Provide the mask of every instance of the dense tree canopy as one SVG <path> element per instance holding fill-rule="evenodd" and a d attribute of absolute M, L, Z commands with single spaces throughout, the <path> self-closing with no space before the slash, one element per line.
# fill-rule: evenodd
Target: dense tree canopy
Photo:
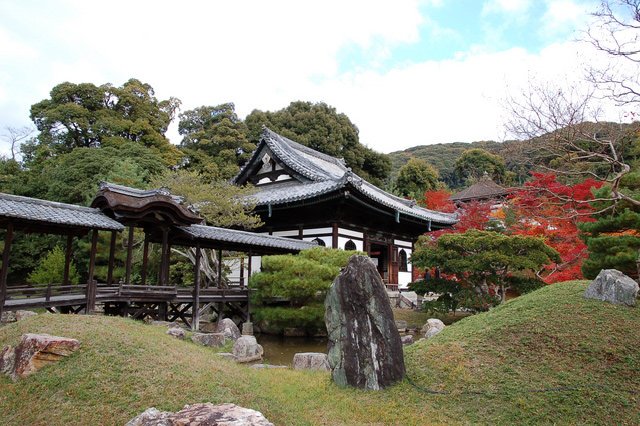
<path fill-rule="evenodd" d="M 67 82 L 55 86 L 50 93 L 50 97 L 31 106 L 31 117 L 40 133 L 38 137 L 39 143 L 47 147 L 52 154 L 67 153 L 76 148 L 83 148 L 109 146 L 119 146 L 126 141 L 132 141 L 148 147 L 154 147 L 162 152 L 167 162 L 176 162 L 178 152 L 164 135 L 180 103 L 178 99 L 157 100 L 152 87 L 135 79 L 131 79 L 120 87 L 116 87 L 110 84 L 96 85 L 89 83 L 76 84 Z"/>
<path fill-rule="evenodd" d="M 237 116 L 233 102 L 214 106 L 203 106 L 180 113 L 179 132 L 183 137 L 180 145 L 186 149 L 188 166 L 210 175 L 214 173 L 210 167 L 212 162 L 217 168 L 218 177 L 228 179 L 237 174 L 240 165 L 247 161 L 256 146 L 248 140 L 247 135 L 248 130 L 244 122 Z M 191 151 L 201 151 L 200 157 Z M 207 156 L 202 158 L 202 154 Z"/>
<path fill-rule="evenodd" d="M 413 198 L 421 202 L 423 201 L 423 196 L 426 191 L 431 191 L 437 189 L 438 185 L 438 173 L 436 169 L 424 160 L 417 158 L 411 158 L 400 170 L 397 178 L 395 182 L 395 189 L 400 195 Z"/>
<path fill-rule="evenodd" d="M 258 140 L 261 132 L 262 126 L 265 125 L 276 132 L 301 144 L 335 157 L 344 158 L 347 165 L 356 173 L 375 184 L 380 185 L 387 179 L 391 168 L 390 160 L 383 154 L 378 153 L 360 143 L 358 129 L 344 113 L 337 113 L 336 109 L 324 103 L 315 103 L 298 101 L 292 103 L 287 107 L 281 110 L 273 112 L 266 112 L 255 110 L 245 118 L 249 131 L 249 139 L 254 142 Z"/>
<path fill-rule="evenodd" d="M 459 178 L 468 182 L 474 182 L 480 179 L 486 172 L 496 183 L 505 183 L 506 179 L 506 170 L 504 160 L 499 156 L 491 153 L 485 150 L 476 148 L 464 151 L 460 157 L 455 161 L 455 172 Z"/>

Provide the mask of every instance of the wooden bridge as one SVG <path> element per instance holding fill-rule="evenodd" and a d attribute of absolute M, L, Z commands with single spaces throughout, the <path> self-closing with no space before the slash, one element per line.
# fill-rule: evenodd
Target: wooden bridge
<path fill-rule="evenodd" d="M 248 253 L 247 281 L 251 274 L 253 255 L 293 253 L 316 245 L 309 242 L 242 231 L 205 226 L 202 219 L 183 205 L 181 200 L 164 190 L 144 191 L 112 184 L 103 184 L 90 208 L 0 193 L 0 226 L 5 229 L 4 247 L 0 272 L 0 311 L 39 308 L 62 313 L 93 313 L 99 304 L 105 314 L 129 316 L 140 319 L 147 317 L 169 321 L 180 320 L 198 330 L 200 314 L 210 309 L 220 316 L 231 316 L 244 321 L 249 321 L 249 290 L 244 285 L 244 276 L 238 285 L 224 287 L 222 277 L 222 250 Z M 67 235 L 63 283 L 39 287 L 7 284 L 7 278 L 11 263 L 11 247 L 16 233 L 38 233 Z M 194 281 L 189 287 L 169 285 L 169 269 L 172 245 L 194 249 Z M 69 278 L 73 239 L 91 233 L 91 242 L 87 283 L 78 285 L 70 285 Z M 99 231 L 111 232 L 107 278 L 105 284 L 95 281 L 95 263 Z M 117 233 L 121 232 L 128 226 L 127 253 L 123 283 L 115 284 L 113 275 Z M 145 233 L 141 271 L 142 285 L 131 285 L 134 228 L 142 229 Z M 216 250 L 218 255 L 216 286 L 208 286 L 201 274 L 202 253 L 204 249 Z M 150 243 L 159 243 L 161 247 L 160 265 L 156 285 L 148 285 L 148 260 Z M 244 269 L 243 261 L 240 272 L 242 277 Z"/>

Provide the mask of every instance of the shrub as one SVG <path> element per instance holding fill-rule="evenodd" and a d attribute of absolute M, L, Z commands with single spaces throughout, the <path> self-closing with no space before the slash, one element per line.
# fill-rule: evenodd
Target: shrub
<path fill-rule="evenodd" d="M 64 275 L 65 259 L 65 255 L 63 251 L 59 246 L 55 246 L 52 250 L 49 251 L 27 278 L 27 281 L 32 284 L 38 285 L 57 284 L 62 284 Z M 78 284 L 79 280 L 79 276 L 76 268 L 72 260 L 69 266 L 69 284 Z"/>

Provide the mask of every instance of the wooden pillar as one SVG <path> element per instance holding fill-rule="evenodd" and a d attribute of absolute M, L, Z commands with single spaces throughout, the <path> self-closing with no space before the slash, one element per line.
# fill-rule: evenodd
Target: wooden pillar
<path fill-rule="evenodd" d="M 115 261 L 115 254 L 117 235 L 116 231 L 112 231 L 111 236 L 109 252 L 108 270 L 107 279 L 107 284 L 112 286 L 113 282 L 113 272 Z"/>
<path fill-rule="evenodd" d="M 337 249 L 338 247 L 338 225 L 337 223 L 333 223 L 332 226 L 332 248 Z"/>
<path fill-rule="evenodd" d="M 67 237 L 65 255 L 65 262 L 63 276 L 63 285 L 69 285 L 70 264 L 71 260 L 72 250 L 73 235 L 69 234 Z"/>
<path fill-rule="evenodd" d="M 200 269 L 201 253 L 201 249 L 199 244 L 197 244 L 195 257 L 194 276 L 193 304 L 192 309 L 192 330 L 196 332 L 199 328 L 199 321 L 200 313 L 199 309 L 200 301 Z"/>
<path fill-rule="evenodd" d="M 218 248 L 217 253 L 218 260 L 217 271 L 217 286 L 218 288 L 222 288 L 222 250 Z"/>
<path fill-rule="evenodd" d="M 125 284 L 130 285 L 131 281 L 132 260 L 133 254 L 133 246 L 134 228 L 133 226 L 129 226 L 128 238 L 127 245 L 126 271 L 125 278 Z"/>
<path fill-rule="evenodd" d="M 92 233 L 90 254 L 88 276 L 87 289 L 86 294 L 87 296 L 85 313 L 90 313 L 94 311 L 95 307 L 96 289 L 96 281 L 94 280 L 95 264 L 95 260 L 97 248 L 98 229 L 93 229 Z"/>
<path fill-rule="evenodd" d="M 244 278 L 244 268 L 245 264 L 244 261 L 244 257 L 243 254 L 240 258 L 240 267 L 239 271 L 240 275 L 239 278 L 240 284 L 240 288 L 244 288 L 245 287 Z"/>
<path fill-rule="evenodd" d="M 366 231 L 367 230 L 363 231 L 363 251 L 369 255 L 370 255 L 370 244 L 369 237 Z"/>
<path fill-rule="evenodd" d="M 9 221 L 6 231 L 3 254 L 2 257 L 2 264 L 0 272 L 0 316 L 2 315 L 4 308 L 4 304 L 6 299 L 7 289 L 7 280 L 9 265 L 9 256 L 13 239 L 13 224 Z"/>
<path fill-rule="evenodd" d="M 159 285 L 163 286 L 167 285 L 168 277 L 166 273 L 167 269 L 167 265 L 166 265 L 168 257 L 167 255 L 168 251 L 168 228 L 162 228 L 162 240 L 161 261 L 159 279 Z"/>
<path fill-rule="evenodd" d="M 249 285 L 249 281 L 251 277 L 252 273 L 252 254 L 251 250 L 248 254 L 248 263 L 247 270 L 248 268 L 247 275 L 247 286 Z"/>
<path fill-rule="evenodd" d="M 148 235 L 145 230 L 145 234 L 143 250 L 142 268 L 141 275 L 141 282 L 143 286 L 145 286 L 147 281 L 148 256 L 149 248 L 149 242 Z"/>

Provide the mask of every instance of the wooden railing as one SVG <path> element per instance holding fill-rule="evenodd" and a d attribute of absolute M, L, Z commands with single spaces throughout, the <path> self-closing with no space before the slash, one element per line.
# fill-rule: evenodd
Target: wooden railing
<path fill-rule="evenodd" d="M 15 299 L 34 298 L 43 297 L 48 302 L 53 296 L 74 295 L 84 295 L 86 292 L 86 284 L 76 285 L 64 285 L 51 284 L 44 286 L 34 286 L 30 285 L 9 287 L 7 288 L 6 297 L 7 300 Z"/>

